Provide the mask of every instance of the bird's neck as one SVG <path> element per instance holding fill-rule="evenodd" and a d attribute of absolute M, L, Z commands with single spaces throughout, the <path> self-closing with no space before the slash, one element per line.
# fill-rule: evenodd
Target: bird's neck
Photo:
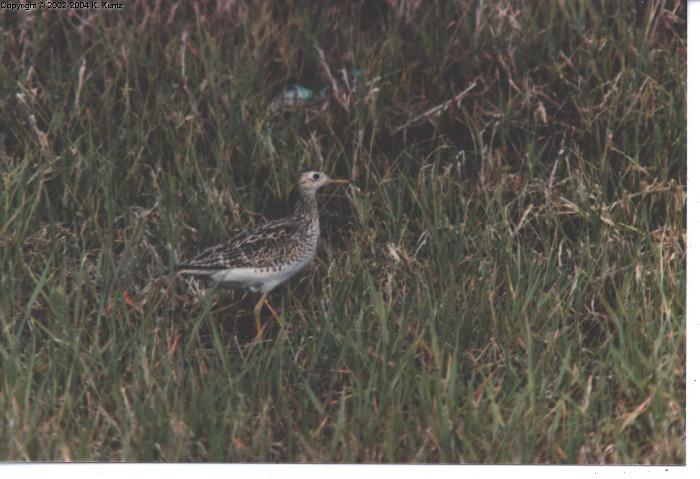
<path fill-rule="evenodd" d="M 315 192 L 299 192 L 299 198 L 295 206 L 294 212 L 294 216 L 301 217 L 305 217 L 310 219 L 318 217 L 318 207 L 315 195 Z"/>

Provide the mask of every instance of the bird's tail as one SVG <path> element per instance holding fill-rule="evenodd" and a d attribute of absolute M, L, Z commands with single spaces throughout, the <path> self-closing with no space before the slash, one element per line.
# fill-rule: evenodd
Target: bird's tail
<path fill-rule="evenodd" d="M 176 265 L 176 272 L 181 275 L 199 277 L 208 277 L 214 272 L 222 268 L 219 266 L 213 266 L 201 265 L 184 263 L 180 263 Z"/>

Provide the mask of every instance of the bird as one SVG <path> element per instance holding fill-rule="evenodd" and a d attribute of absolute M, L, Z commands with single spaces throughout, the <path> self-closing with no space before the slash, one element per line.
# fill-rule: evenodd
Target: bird
<path fill-rule="evenodd" d="M 206 249 L 192 259 L 180 262 L 176 266 L 177 272 L 183 276 L 204 279 L 223 288 L 235 288 L 263 294 L 254 308 L 256 331 L 255 341 L 260 341 L 263 331 L 260 318 L 262 307 L 266 306 L 279 322 L 279 315 L 266 299 L 272 290 L 298 273 L 307 266 L 315 255 L 320 234 L 319 210 L 315 194 L 321 187 L 332 184 L 349 184 L 348 180 L 330 178 L 321 171 L 305 170 L 299 174 L 296 186 L 299 198 L 291 215 L 283 218 L 260 223 L 233 236 L 228 242 Z"/>

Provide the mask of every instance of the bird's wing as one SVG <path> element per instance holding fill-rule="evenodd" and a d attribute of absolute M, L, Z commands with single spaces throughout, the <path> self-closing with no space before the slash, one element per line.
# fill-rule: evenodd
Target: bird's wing
<path fill-rule="evenodd" d="M 237 234 L 229 241 L 220 245 L 208 248 L 191 260 L 182 262 L 177 265 L 178 270 L 186 269 L 191 270 L 215 270 L 245 267 L 271 267 L 283 262 L 282 258 L 291 251 L 300 234 L 300 225 L 283 220 L 275 220 L 258 225 Z"/>

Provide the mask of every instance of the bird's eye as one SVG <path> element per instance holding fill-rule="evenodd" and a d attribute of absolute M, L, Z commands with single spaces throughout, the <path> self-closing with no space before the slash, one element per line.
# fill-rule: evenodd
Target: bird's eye
<path fill-rule="evenodd" d="M 319 173 L 314 173 L 312 176 L 313 180 L 318 180 L 320 177 Z"/>

